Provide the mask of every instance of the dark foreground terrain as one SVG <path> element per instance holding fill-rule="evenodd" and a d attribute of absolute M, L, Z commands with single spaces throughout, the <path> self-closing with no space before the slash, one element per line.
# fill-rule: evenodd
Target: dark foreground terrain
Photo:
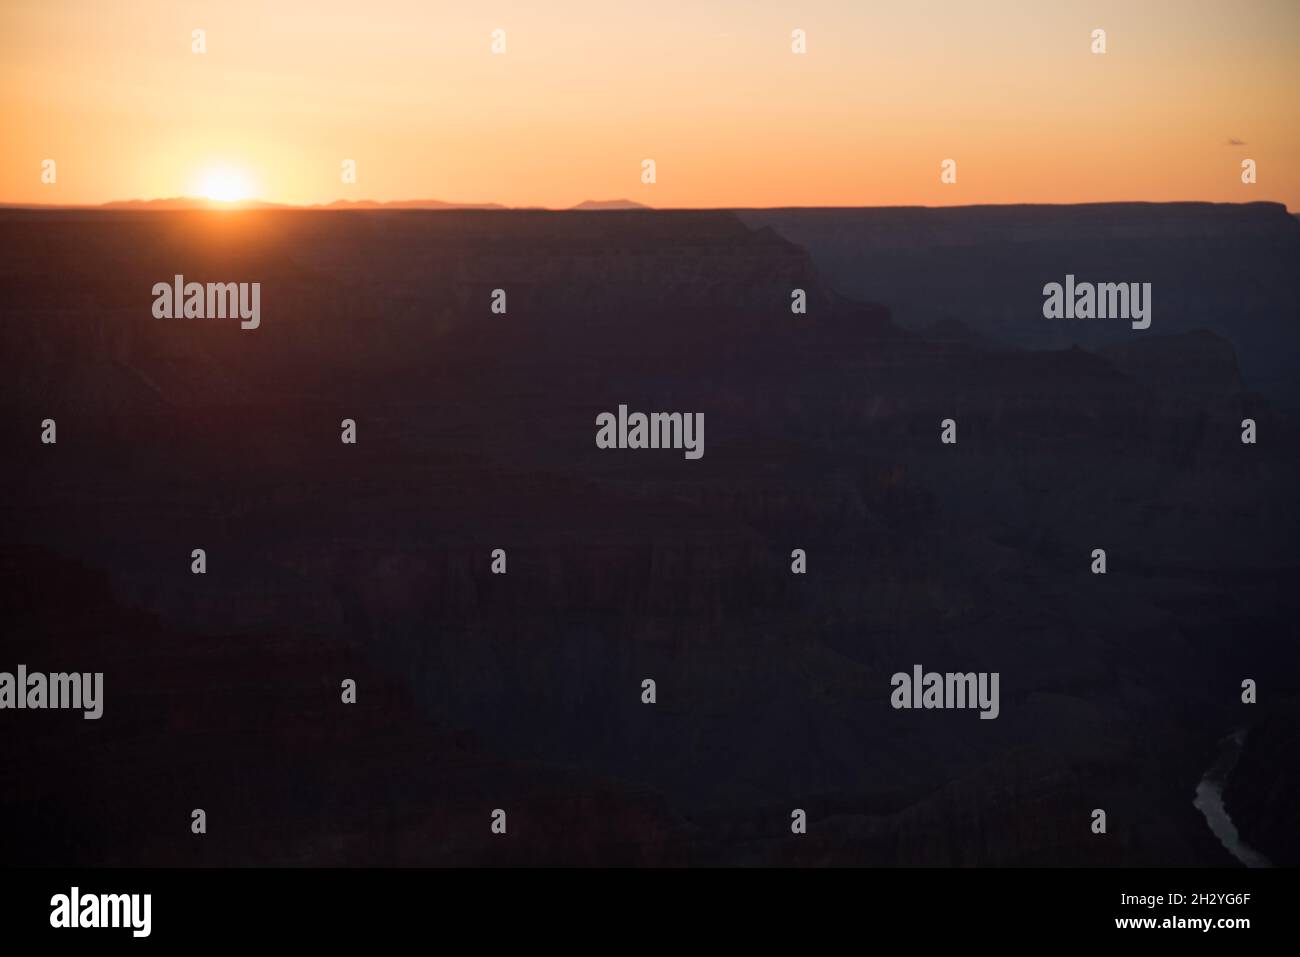
<path fill-rule="evenodd" d="M 1243 838 L 1277 864 L 1300 863 L 1296 545 L 1300 452 L 1277 361 L 1243 373 L 1237 357 L 1260 342 L 1241 316 L 1166 323 L 1158 284 L 1153 329 L 1059 350 L 1036 341 L 1042 288 L 1072 256 L 1024 268 L 1022 291 L 1002 261 L 985 297 L 953 301 L 958 265 L 932 249 L 928 288 L 945 322 L 895 324 L 889 293 L 859 279 L 904 255 L 888 243 L 795 246 L 791 223 L 723 212 L 7 212 L 0 213 L 0 449 L 0 670 L 104 671 L 105 714 L 0 711 L 0 857 L 19 864 L 817 863 L 971 865 L 1232 865 L 1191 801 L 1225 734 L 1251 729 L 1224 796 Z M 919 663 L 928 670 L 1000 672 L 1001 713 L 892 710 L 889 676 Z M 596 448 L 596 415 L 618 407 L 705 413 L 705 454 Z M 260 281 L 261 323 L 153 318 L 151 286 L 178 273 L 193 281 Z M 1211 278 L 1219 302 L 1283 295 L 1271 258 L 1267 283 L 1243 267 Z M 1268 308 L 1284 358 L 1299 322 L 1294 298 Z M 1170 256 L 1203 256 L 1205 223 L 1185 238 L 1168 226 Z M 1300 256 L 1285 232 L 1267 248 L 1295 275 Z M 1074 215 L 1061 210 L 1052 244 L 1068 243 Z M 1180 219 L 1186 210 L 1153 206 L 1147 225 Z M 808 834 L 790 834 L 790 809 L 807 809 Z M 943 418 L 958 420 L 958 445 L 939 443 Z M 208 834 L 190 834 L 191 808 L 207 810 Z M 508 811 L 507 836 L 489 833 L 492 809 Z M 207 549 L 207 575 L 190 574 L 191 549 Z M 1242 679 L 1259 681 L 1259 704 L 1241 704 Z M 789 312 L 794 287 L 808 290 L 808 315 Z M 508 574 L 490 574 L 492 548 L 508 551 Z M 791 549 L 807 550 L 808 574 L 791 575 Z M 1108 574 L 1090 574 L 1092 549 L 1107 549 Z M 1258 445 L 1240 443 L 1244 417 L 1258 421 Z M 341 419 L 357 421 L 357 445 L 340 443 Z M 1090 832 L 1092 809 L 1107 810 L 1108 834 Z M 494 288 L 507 290 L 507 315 L 489 312 Z M 642 679 L 656 679 L 658 703 L 641 704 Z M 357 681 L 357 704 L 340 703 L 342 679 Z M 57 445 L 40 443 L 45 418 L 57 420 Z M 973 320 L 995 310 L 1002 335 Z M 964 276 L 979 246 L 960 250 Z"/>

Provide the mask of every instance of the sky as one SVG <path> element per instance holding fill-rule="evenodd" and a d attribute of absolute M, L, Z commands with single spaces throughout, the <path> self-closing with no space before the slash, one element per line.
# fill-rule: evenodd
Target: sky
<path fill-rule="evenodd" d="M 73 203 L 194 195 L 245 196 L 283 203 L 415 199 L 564 207 L 589 199 L 625 198 L 660 207 L 945 205 L 1143 200 L 1279 201 L 1300 211 L 1300 0 L 1122 0 L 925 0 L 790 2 L 771 0 L 535 0 L 531 3 L 419 0 L 218 0 L 0 0 L 0 202 Z M 1257 183 L 1241 183 L 1242 160 L 1256 162 Z M 1106 53 L 1091 53 L 1093 30 L 1106 30 Z M 945 159 L 956 160 L 956 183 L 940 182 Z M 805 31 L 807 53 L 791 52 L 795 29 Z M 343 160 L 355 161 L 356 183 L 342 182 Z M 206 53 L 192 52 L 194 29 L 205 31 Z M 642 182 L 644 159 L 655 161 L 655 183 Z M 505 53 L 491 51 L 496 29 L 505 30 Z M 45 160 L 54 160 L 54 183 L 41 181 Z"/>

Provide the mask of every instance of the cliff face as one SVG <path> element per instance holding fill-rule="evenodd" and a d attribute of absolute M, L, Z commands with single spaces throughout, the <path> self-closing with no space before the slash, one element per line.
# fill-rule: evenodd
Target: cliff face
<path fill-rule="evenodd" d="M 6 865 L 35 866 L 62 863 L 157 866 L 510 864 L 669 864 L 683 860 L 669 838 L 674 826 L 655 797 L 593 774 L 520 765 L 491 752 L 473 734 L 436 728 L 414 706 L 404 681 L 368 663 L 360 649 L 327 637 L 280 632 L 199 637 L 115 603 L 105 575 L 31 547 L 0 549 L 0 611 L 12 626 L 4 650 L 19 661 L 55 663 L 105 672 L 106 711 L 96 723 L 75 714 L 8 713 L 0 787 Z M 509 827 L 530 839 L 503 846 L 488 832 L 489 811 L 508 795 Z M 208 813 L 208 838 L 188 832 L 193 808 Z M 342 678 L 357 682 L 357 704 L 340 706 Z"/>
<path fill-rule="evenodd" d="M 900 330 L 884 306 L 846 299 L 804 250 L 729 213 L 463 212 L 0 214 L 7 414 L 0 431 L 13 463 L 0 478 L 7 541 L 40 548 L 11 562 L 16 607 L 29 608 L 2 661 L 85 669 L 104 661 L 114 718 L 62 744 L 67 725 L 27 720 L 26 760 L 44 746 L 64 756 L 4 793 L 24 814 L 113 823 L 123 837 L 61 848 L 66 860 L 173 861 L 199 791 L 240 829 L 221 861 L 429 863 L 489 860 L 936 863 L 1221 863 L 1222 853 L 1191 806 L 1191 791 L 1234 712 L 1240 676 L 1296 674 L 1290 626 L 1297 599 L 1280 585 L 1294 571 L 1296 430 L 1290 415 L 1239 387 L 1233 353 L 1214 337 L 1152 338 L 1108 350 L 1019 351 L 971 338 Z M 890 709 L 890 675 L 913 666 L 1002 673 L 1001 717 Z M 151 286 L 178 273 L 196 281 L 261 281 L 262 324 L 151 318 Z M 629 409 L 705 413 L 705 455 L 596 448 L 596 415 Z M 492 807 L 519 808 L 528 839 L 507 852 L 480 840 Z M 362 708 L 338 704 L 339 681 L 359 674 Z M 1093 807 L 1108 809 L 1112 833 L 1095 841 L 1087 829 Z M 790 808 L 809 810 L 808 841 L 789 836 Z M 1259 421 L 1261 446 L 1240 445 L 1242 417 Z M 58 419 L 58 446 L 39 445 L 40 420 Z M 1108 549 L 1108 576 L 1088 574 L 1094 547 Z M 207 548 L 208 574 L 190 575 L 190 549 Z M 958 445 L 940 444 L 940 420 L 957 419 Z M 508 574 L 490 574 L 491 549 L 508 551 Z M 808 575 L 791 575 L 791 549 L 807 550 Z M 357 445 L 339 442 L 341 419 L 357 421 Z M 639 703 L 645 677 L 658 681 L 658 704 Z M 807 291 L 808 314 L 791 314 L 791 289 Z M 83 756 L 91 784 L 65 787 Z M 507 315 L 488 309 L 496 288 L 507 292 Z"/>
<path fill-rule="evenodd" d="M 1114 321 L 1054 321 L 1043 319 L 1043 285 L 1074 275 L 1079 282 L 1151 282 L 1152 325 L 1143 337 L 1180 335 L 1204 328 L 1234 347 L 1247 387 L 1296 409 L 1300 396 L 1294 371 L 1300 361 L 1300 303 L 1294 289 L 1295 264 L 1300 258 L 1300 224 L 1279 203 L 1109 203 L 1074 206 L 1036 206 L 742 211 L 741 218 L 751 226 L 771 228 L 807 250 L 826 281 L 847 296 L 870 296 L 889 305 L 896 321 L 912 330 L 958 319 L 980 336 L 1017 348 L 1060 349 L 1075 345 L 1093 349 L 1136 342 L 1127 323 Z"/>

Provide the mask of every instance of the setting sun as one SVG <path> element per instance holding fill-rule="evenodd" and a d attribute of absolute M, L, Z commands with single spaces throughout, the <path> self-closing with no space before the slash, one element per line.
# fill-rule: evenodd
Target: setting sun
<path fill-rule="evenodd" d="M 199 192 L 205 198 L 216 201 L 231 202 L 248 199 L 249 192 L 246 180 L 240 173 L 226 168 L 220 168 L 206 171 L 200 179 Z"/>
<path fill-rule="evenodd" d="M 708 3 L 664 0 L 651 24 L 630 4 L 564 0 L 546 6 L 514 0 L 484 5 L 381 0 L 363 17 L 349 0 L 269 5 L 250 0 L 178 5 L 167 0 L 127 0 L 112 17 L 88 15 L 89 4 L 55 0 L 0 0 L 0 203 L 79 204 L 189 197 L 220 205 L 253 200 L 294 205 L 423 200 L 564 208 L 592 199 L 625 199 L 659 208 L 1108 202 L 1122 200 L 1277 201 L 1300 212 L 1300 110 L 1295 110 L 1300 4 L 1292 0 L 1248 0 L 1249 14 L 1226 2 L 1096 0 L 1042 4 L 1013 0 L 882 5 L 833 0 L 807 4 Z M 1106 28 L 1111 52 L 1093 53 L 1093 29 Z M 654 185 L 640 179 L 646 158 L 658 161 Z M 1240 180 L 1247 158 L 1259 167 L 1256 184 Z M 957 179 L 940 180 L 945 158 L 961 169 Z M 189 22 L 189 9 L 211 11 L 212 23 Z"/>

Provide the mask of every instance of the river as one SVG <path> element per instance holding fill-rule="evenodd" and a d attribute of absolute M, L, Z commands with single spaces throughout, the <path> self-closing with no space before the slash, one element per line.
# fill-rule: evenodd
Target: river
<path fill-rule="evenodd" d="M 1223 803 L 1223 788 L 1237 761 L 1246 737 L 1246 729 L 1242 728 L 1229 735 L 1222 740 L 1219 754 L 1215 762 L 1205 773 L 1196 790 L 1194 805 L 1204 816 L 1210 829 L 1232 856 L 1248 868 L 1263 868 L 1272 866 L 1268 858 L 1243 842 Z"/>

